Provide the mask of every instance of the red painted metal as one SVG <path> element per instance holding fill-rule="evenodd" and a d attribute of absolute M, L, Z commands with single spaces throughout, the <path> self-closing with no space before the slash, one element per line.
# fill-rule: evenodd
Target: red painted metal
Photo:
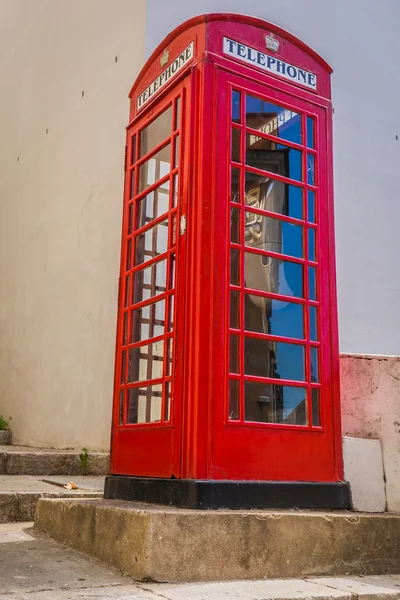
<path fill-rule="evenodd" d="M 275 25 L 243 15 L 215 15 L 197 16 L 174 30 L 154 52 L 142 70 L 131 91 L 130 123 L 127 130 L 127 167 L 125 183 L 111 459 L 111 473 L 155 477 L 300 481 L 337 481 L 343 478 L 340 415 L 337 320 L 333 224 L 332 129 L 330 94 L 330 66 L 304 43 Z M 174 292 L 164 291 L 156 298 L 167 300 L 175 296 L 175 330 L 153 337 L 154 341 L 174 339 L 173 372 L 167 374 L 167 361 L 163 359 L 164 371 L 151 383 L 172 386 L 171 418 L 165 419 L 166 395 L 162 394 L 160 419 L 150 422 L 128 423 L 127 392 L 143 384 L 120 381 L 123 349 L 146 347 L 144 339 L 129 346 L 123 340 L 125 315 L 133 310 L 124 306 L 127 277 L 142 272 L 142 264 L 126 266 L 128 248 L 131 253 L 133 235 L 128 232 L 129 209 L 162 183 L 170 180 L 179 172 L 180 189 L 178 205 L 169 209 L 170 247 L 165 253 L 149 258 L 145 266 L 157 263 L 165 256 L 168 267 L 175 254 L 177 279 Z M 280 222 L 303 227 L 303 257 L 288 256 L 275 251 L 245 247 L 243 232 L 239 241 L 230 241 L 230 207 L 238 211 L 244 232 L 245 210 L 264 217 L 277 217 L 276 213 L 231 202 L 229 189 L 231 165 L 237 168 L 244 191 L 244 171 L 265 176 L 265 171 L 245 164 L 245 132 L 301 152 L 304 179 L 301 183 L 281 174 L 270 174 L 271 179 L 304 189 L 304 210 L 302 218 L 279 214 Z M 273 379 L 245 373 L 244 354 L 244 293 L 289 302 L 304 308 L 304 338 L 292 338 L 252 331 L 245 336 L 255 340 L 288 343 L 305 349 L 305 380 Z M 246 421 L 244 413 L 245 381 L 286 385 L 307 390 L 307 425 Z M 231 122 L 231 89 L 262 98 L 301 114 L 302 141 L 288 141 L 245 125 L 245 107 L 242 99 L 241 124 Z M 313 91 L 222 55 L 223 34 L 265 53 L 265 35 L 273 33 L 281 44 L 276 57 L 315 73 L 318 78 L 317 90 Z M 294 297 L 272 292 L 266 293 L 245 286 L 244 251 L 251 254 L 299 265 L 304 271 L 304 297 Z M 182 124 L 140 158 L 132 159 L 131 139 L 179 96 L 181 100 Z M 131 171 L 135 173 L 137 190 L 139 167 L 179 135 L 182 145 L 179 165 L 173 167 L 169 174 L 131 198 Z M 174 77 L 137 114 L 136 99 L 193 40 L 194 55 L 191 61 Z M 228 419 L 229 381 L 237 381 L 241 391 L 238 418 Z M 229 283 L 229 248 L 235 249 L 242 256 L 240 282 L 235 285 Z M 230 329 L 229 318 L 230 291 L 237 291 L 241 300 L 239 328 Z M 229 373 L 229 337 L 237 335 L 239 372 Z M 233 162 L 230 155 L 232 126 L 241 133 L 241 162 Z M 320 424 L 312 423 L 311 390 L 318 390 L 320 397 Z M 305 134 L 308 115 L 315 120 L 315 148 L 308 148 Z M 316 221 L 309 223 L 307 189 L 316 194 Z M 317 340 L 310 340 L 311 325 L 308 307 L 314 307 L 318 313 Z M 311 351 L 319 352 L 319 382 L 311 381 Z M 316 181 L 307 183 L 307 154 L 314 156 Z M 149 233 L 156 224 L 164 221 L 165 214 L 150 223 L 141 224 L 133 234 Z M 316 272 L 317 298 L 310 298 L 309 266 Z M 316 257 L 309 258 L 308 229 L 316 236 Z M 144 299 L 135 304 L 135 308 L 148 307 L 153 301 Z M 186 231 L 178 232 L 181 214 L 186 218 Z M 120 398 L 121 391 L 125 394 L 122 420 Z M 169 58 L 160 62 L 167 49 Z M 152 411 L 146 407 L 146 421 Z M 129 319 L 128 338 L 131 334 Z"/>

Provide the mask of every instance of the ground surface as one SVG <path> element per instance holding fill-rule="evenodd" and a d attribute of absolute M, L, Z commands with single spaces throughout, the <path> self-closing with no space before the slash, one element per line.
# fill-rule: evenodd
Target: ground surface
<path fill-rule="evenodd" d="M 138 583 L 107 566 L 61 545 L 46 536 L 39 534 L 32 529 L 32 523 L 13 523 L 0 525 L 0 600 L 89 600 L 93 599 L 136 600 L 295 600 L 400 600 L 400 576 L 383 576 L 311 579 L 307 580 L 274 580 L 196 584 L 162 584 Z"/>

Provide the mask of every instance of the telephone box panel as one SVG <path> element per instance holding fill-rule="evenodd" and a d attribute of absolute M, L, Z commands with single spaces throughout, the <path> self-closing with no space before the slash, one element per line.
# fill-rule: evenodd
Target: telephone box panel
<path fill-rule="evenodd" d="M 127 129 L 126 166 L 110 477 L 106 484 L 106 497 L 132 499 L 194 507 L 311 506 L 342 508 L 350 505 L 342 467 L 333 221 L 330 78 L 331 68 L 305 44 L 272 24 L 238 15 L 204 15 L 182 25 L 165 39 L 146 64 L 131 92 L 130 122 Z"/>

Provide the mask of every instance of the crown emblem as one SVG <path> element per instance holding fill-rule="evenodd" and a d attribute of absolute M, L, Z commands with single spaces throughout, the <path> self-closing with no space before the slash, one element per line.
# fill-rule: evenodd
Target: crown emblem
<path fill-rule="evenodd" d="M 265 40 L 267 49 L 277 52 L 279 49 L 280 43 L 278 39 L 274 37 L 273 33 L 270 34 L 265 36 Z"/>
<path fill-rule="evenodd" d="M 169 55 L 169 50 L 165 49 L 163 53 L 160 58 L 160 63 L 161 67 L 163 67 L 168 63 Z"/>

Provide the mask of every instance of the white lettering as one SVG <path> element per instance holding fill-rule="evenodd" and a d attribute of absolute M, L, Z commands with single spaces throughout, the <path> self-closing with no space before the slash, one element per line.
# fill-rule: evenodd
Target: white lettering
<path fill-rule="evenodd" d="M 240 61 L 250 65 L 257 66 L 263 70 L 283 78 L 299 84 L 317 91 L 317 75 L 306 70 L 281 60 L 243 44 L 230 39 L 224 36 L 223 39 L 223 53 Z"/>
<path fill-rule="evenodd" d="M 194 56 L 194 42 L 190 42 L 192 43 L 176 58 L 172 62 L 149 86 L 138 95 L 137 100 L 137 111 L 141 110 L 144 106 L 151 98 L 151 97 L 168 83 Z"/>

